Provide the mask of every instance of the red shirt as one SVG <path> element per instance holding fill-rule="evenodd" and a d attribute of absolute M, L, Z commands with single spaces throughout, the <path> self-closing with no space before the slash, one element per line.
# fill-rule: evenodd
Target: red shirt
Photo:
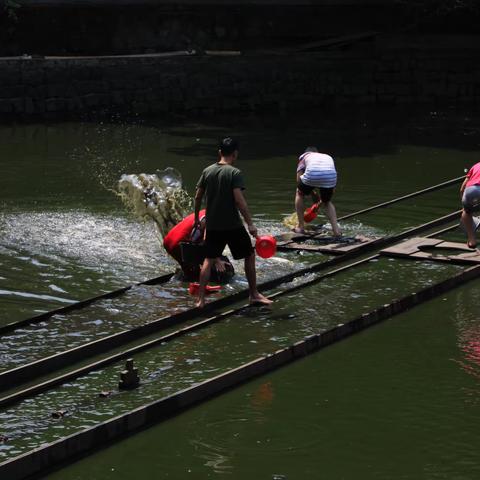
<path fill-rule="evenodd" d="M 472 186 L 475 185 L 480 185 L 480 162 L 471 167 L 466 176 L 468 180 L 465 186 L 466 187 Z"/>
<path fill-rule="evenodd" d="M 180 242 L 187 241 L 189 240 L 195 221 L 195 217 L 194 212 L 185 218 L 171 229 L 165 237 L 164 240 L 163 245 L 167 252 L 172 254 L 173 250 L 178 247 Z M 199 214 L 199 218 L 205 216 L 205 210 L 201 210 Z"/>

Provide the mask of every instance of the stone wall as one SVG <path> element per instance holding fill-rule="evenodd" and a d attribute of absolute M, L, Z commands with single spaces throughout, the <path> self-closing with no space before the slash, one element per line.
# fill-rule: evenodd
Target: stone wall
<path fill-rule="evenodd" d="M 304 53 L 268 55 L 190 55 L 169 57 L 154 55 L 128 57 L 43 59 L 0 59 L 0 116 L 1 120 L 44 118 L 85 118 L 102 114 L 211 114 L 217 112 L 276 110 L 291 111 L 304 108 L 318 108 L 340 104 L 363 105 L 410 104 L 427 103 L 433 105 L 480 105 L 480 49 L 453 48 L 449 50 L 407 49 L 386 49 L 375 52 L 373 43 L 370 49 L 348 53 Z"/>

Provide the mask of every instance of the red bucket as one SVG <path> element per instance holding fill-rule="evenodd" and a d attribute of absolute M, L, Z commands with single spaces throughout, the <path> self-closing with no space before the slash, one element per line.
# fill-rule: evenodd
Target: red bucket
<path fill-rule="evenodd" d="M 275 238 L 271 236 L 266 235 L 266 236 L 257 237 L 256 242 L 255 248 L 258 255 L 263 258 L 269 258 L 273 256 L 276 252 L 276 248 L 277 246 Z"/>
<path fill-rule="evenodd" d="M 191 295 L 197 295 L 199 291 L 199 283 L 195 282 L 193 282 L 189 284 L 189 286 L 188 290 Z M 221 286 L 219 285 L 206 285 L 205 293 L 208 294 L 217 292 L 221 290 Z"/>
<path fill-rule="evenodd" d="M 317 217 L 317 213 L 320 206 L 320 203 L 316 203 L 312 205 L 312 206 L 305 210 L 304 215 L 304 221 L 308 223 L 312 221 Z"/>

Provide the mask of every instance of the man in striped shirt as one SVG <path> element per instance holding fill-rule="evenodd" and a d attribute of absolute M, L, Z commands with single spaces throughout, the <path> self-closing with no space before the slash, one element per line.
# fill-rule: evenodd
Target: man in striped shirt
<path fill-rule="evenodd" d="M 299 158 L 297 169 L 297 186 L 295 202 L 295 206 L 298 219 L 298 226 L 293 230 L 297 233 L 304 233 L 304 195 L 311 195 L 313 200 L 317 203 L 321 198 L 321 204 L 325 206 L 326 210 L 326 214 L 331 224 L 334 236 L 341 236 L 341 232 L 337 222 L 336 210 L 331 200 L 337 181 L 337 174 L 332 156 L 317 152 L 317 147 L 307 147 L 305 151 Z M 314 189 L 319 188 L 319 195 Z"/>

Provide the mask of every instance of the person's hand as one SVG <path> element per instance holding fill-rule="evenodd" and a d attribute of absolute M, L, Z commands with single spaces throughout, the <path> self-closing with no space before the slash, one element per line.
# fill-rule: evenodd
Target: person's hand
<path fill-rule="evenodd" d="M 248 225 L 248 230 L 251 235 L 256 238 L 258 235 L 257 228 L 252 224 L 253 225 Z"/>
<path fill-rule="evenodd" d="M 219 272 L 225 272 L 225 263 L 219 258 L 218 257 L 215 261 L 215 267 L 218 273 Z"/>
<path fill-rule="evenodd" d="M 195 223 L 190 236 L 190 240 L 195 243 L 201 242 L 202 240 L 202 232 L 200 224 L 200 222 L 197 222 Z"/>

